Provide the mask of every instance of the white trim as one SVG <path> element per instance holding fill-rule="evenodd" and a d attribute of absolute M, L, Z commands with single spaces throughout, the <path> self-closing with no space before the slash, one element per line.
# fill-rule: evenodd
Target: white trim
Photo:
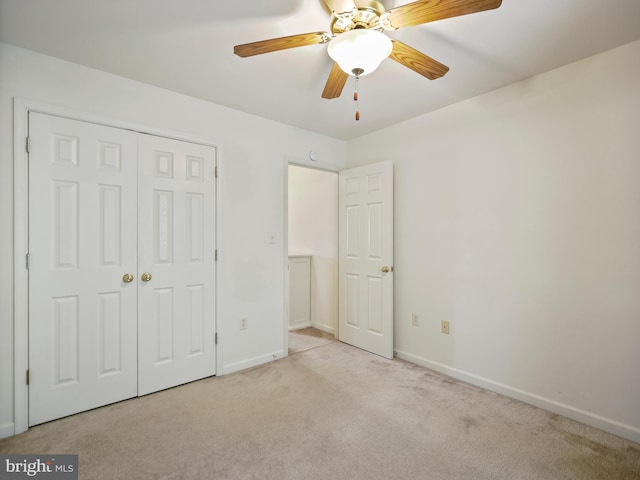
<path fill-rule="evenodd" d="M 317 170 L 330 172 L 337 173 L 349 167 L 345 166 L 338 166 L 320 162 L 308 161 L 302 160 L 287 154 L 284 155 L 284 160 L 286 164 L 291 165 Z"/>
<path fill-rule="evenodd" d="M 286 356 L 284 350 L 279 350 L 274 352 L 238 362 L 224 366 L 223 369 L 223 374 L 225 375 L 229 374 L 250 368 L 262 365 L 284 357 Z"/>
<path fill-rule="evenodd" d="M 543 409 L 630 440 L 640 444 L 640 429 L 611 419 L 607 418 L 528 392 L 455 368 L 402 351 L 396 351 L 397 357 L 471 384 L 506 396 Z"/>
<path fill-rule="evenodd" d="M 221 279 L 224 278 L 222 274 L 223 270 L 222 265 L 224 264 L 222 251 L 222 237 L 220 227 L 222 224 L 222 210 L 220 207 L 223 196 L 222 193 L 224 182 L 222 181 L 224 172 L 222 165 L 222 161 L 223 155 L 221 146 L 216 146 L 216 166 L 218 173 L 216 180 L 216 218 L 215 222 L 216 234 L 216 248 L 218 256 L 216 263 L 216 273 L 215 296 L 216 307 L 215 312 L 215 330 L 218 342 L 216 346 L 216 375 L 219 376 L 223 375 L 223 369 L 222 340 L 224 336 L 222 330 L 222 323 L 218 321 L 221 317 L 222 308 L 221 310 L 222 297 L 219 293 Z"/>
<path fill-rule="evenodd" d="M 14 423 L 0 426 L 0 438 L 13 425 L 12 435 L 22 433 L 28 429 L 28 389 L 26 383 L 26 371 L 28 367 L 28 273 L 25 262 L 28 249 L 28 158 L 25 143 L 28 132 L 28 117 L 30 112 L 45 114 L 158 136 L 216 148 L 216 164 L 220 171 L 222 163 L 221 148 L 216 142 L 182 133 L 165 130 L 73 110 L 63 107 L 23 98 L 15 97 L 13 101 L 14 111 L 14 280 Z M 216 184 L 216 248 L 220 249 L 220 193 L 220 182 Z M 218 331 L 220 314 L 219 280 L 221 276 L 219 270 L 221 262 L 216 264 L 216 307 L 215 330 Z M 219 334 L 216 349 L 216 375 L 222 375 L 222 338 Z"/>
<path fill-rule="evenodd" d="M 56 105 L 17 97 L 14 97 L 14 106 L 19 106 L 29 112 L 46 114 L 64 118 L 117 128 L 162 137 L 208 146 L 219 148 L 218 143 L 209 139 L 205 139 L 180 132 L 166 130 L 103 116 L 85 113 Z"/>
<path fill-rule="evenodd" d="M 28 251 L 28 157 L 25 144 L 28 133 L 28 114 L 29 102 L 19 99 L 14 99 L 14 251 L 14 425 L 14 434 L 22 433 L 28 429 L 28 388 L 26 384 L 26 371 L 28 367 L 28 272 L 26 268 L 26 255 Z"/>
<path fill-rule="evenodd" d="M 290 313 L 289 309 L 290 303 L 290 277 L 288 251 L 288 234 L 289 228 L 288 221 L 289 173 L 289 162 L 285 156 L 283 164 L 284 170 L 283 177 L 284 189 L 283 202 L 284 206 L 283 227 L 284 232 L 282 236 L 283 240 L 283 256 L 285 265 L 284 270 L 284 302 L 283 347 L 284 357 L 288 357 L 289 335 L 289 321 Z"/>
<path fill-rule="evenodd" d="M 331 334 L 335 336 L 335 328 L 323 324 L 311 322 L 311 327 L 315 328 L 329 334 Z"/>

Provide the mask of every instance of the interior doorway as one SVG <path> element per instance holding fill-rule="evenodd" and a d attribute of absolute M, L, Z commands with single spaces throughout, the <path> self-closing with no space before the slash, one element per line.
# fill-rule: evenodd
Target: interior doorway
<path fill-rule="evenodd" d="M 288 353 L 289 329 L 308 326 L 333 334 L 336 339 L 387 358 L 393 358 L 393 166 L 389 160 L 335 172 L 331 172 L 293 165 L 285 164 L 285 254 L 288 261 L 285 271 L 285 299 L 284 348 Z M 298 296 L 305 291 L 309 292 L 307 301 L 308 319 L 305 323 Z M 308 259 L 309 267 L 305 269 L 300 258 Z M 300 271 L 307 272 L 304 276 L 292 277 Z M 309 287 L 299 288 L 305 281 Z M 293 258 L 296 268 L 291 268 Z M 325 190 L 325 180 L 329 187 Z"/>
<path fill-rule="evenodd" d="M 338 337 L 338 173 L 297 165 L 287 164 L 287 226 L 285 234 L 287 240 L 289 260 L 288 265 L 293 265 L 294 271 L 288 268 L 287 272 L 289 279 L 287 293 L 287 323 L 285 327 L 288 347 L 288 330 L 310 327 L 331 335 Z M 308 307 L 308 322 L 304 321 L 304 309 Z M 308 291 L 308 301 L 306 305 L 304 295 Z M 308 260 L 309 264 L 308 270 L 304 266 L 304 262 Z M 308 290 L 305 281 L 308 272 Z"/>

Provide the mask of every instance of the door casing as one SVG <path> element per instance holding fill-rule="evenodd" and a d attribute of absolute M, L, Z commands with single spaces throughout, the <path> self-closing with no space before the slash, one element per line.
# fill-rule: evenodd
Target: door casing
<path fill-rule="evenodd" d="M 26 382 L 27 377 L 29 340 L 28 335 L 28 276 L 27 261 L 29 232 L 28 227 L 28 163 L 27 140 L 29 129 L 28 120 L 29 112 L 46 114 L 169 138 L 214 147 L 217 151 L 217 166 L 220 171 L 223 161 L 223 152 L 221 146 L 215 141 L 187 135 L 97 115 L 92 115 L 70 109 L 28 99 L 15 97 L 13 102 L 14 110 L 14 353 L 14 435 L 28 430 L 28 386 Z M 219 334 L 216 352 L 216 375 L 222 375 L 222 350 L 224 335 L 217 320 L 221 310 L 221 299 L 217 290 L 220 283 L 218 279 L 222 277 L 222 262 L 218 262 L 216 270 L 216 330 Z M 216 249 L 221 249 L 220 221 L 221 217 L 220 200 L 222 196 L 223 182 L 219 182 L 216 191 Z"/>
<path fill-rule="evenodd" d="M 288 271 L 288 236 L 289 226 L 288 222 L 289 200 L 289 165 L 313 169 L 338 174 L 340 169 L 329 165 L 311 165 L 285 158 L 283 162 L 283 182 L 284 188 L 283 195 L 284 203 L 283 226 L 283 232 L 282 236 L 283 240 L 284 284 L 284 301 L 283 310 L 285 313 L 283 327 L 283 343 L 284 357 L 288 356 L 289 314 L 289 307 L 290 283 Z M 334 337 L 338 338 L 338 322 L 336 318 L 336 323 L 334 327 Z M 336 230 L 336 237 L 339 235 Z"/>

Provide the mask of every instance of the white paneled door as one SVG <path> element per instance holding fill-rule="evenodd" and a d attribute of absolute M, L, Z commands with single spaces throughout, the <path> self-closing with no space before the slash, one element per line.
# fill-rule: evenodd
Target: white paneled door
<path fill-rule="evenodd" d="M 393 166 L 391 162 L 382 162 L 341 171 L 339 175 L 339 332 L 339 340 L 387 358 L 393 358 Z"/>
<path fill-rule="evenodd" d="M 162 139 L 162 156 L 147 152 L 152 137 L 120 129 L 31 112 L 29 116 L 29 426 L 214 374 L 215 262 L 207 250 L 215 249 L 215 149 L 175 141 Z M 149 364 L 180 364 L 181 374 L 167 374 L 169 382 L 158 382 L 153 372 L 142 366 Z M 200 365 L 182 361 L 182 357 L 203 358 Z M 165 180 L 156 183 L 155 173 Z M 143 272 L 152 276 L 144 282 Z M 152 259 L 160 259 L 162 269 Z"/>
<path fill-rule="evenodd" d="M 30 114 L 29 197 L 29 362 L 30 374 L 29 399 L 29 421 L 32 425 L 137 395 L 137 284 L 123 281 L 124 274 L 137 275 L 137 212 L 132 206 L 137 204 L 137 141 L 135 133 L 46 115 Z"/>
<path fill-rule="evenodd" d="M 139 395 L 145 394 L 212 375 L 215 362 L 214 318 L 215 308 L 215 148 L 147 135 L 141 135 L 139 143 L 139 218 L 149 219 L 139 223 L 139 272 L 140 276 L 138 325 L 139 355 Z"/>

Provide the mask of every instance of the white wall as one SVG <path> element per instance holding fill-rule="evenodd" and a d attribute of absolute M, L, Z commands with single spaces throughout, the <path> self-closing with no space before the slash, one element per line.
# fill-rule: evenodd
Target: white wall
<path fill-rule="evenodd" d="M 634 439 L 640 441 L 640 110 L 640 42 L 636 42 L 349 142 L 348 161 L 350 166 L 391 159 L 395 165 L 395 347 L 400 356 Z M 451 335 L 440 334 L 440 320 L 451 321 Z M 411 326 L 411 313 L 419 314 L 421 326 Z"/>
<path fill-rule="evenodd" d="M 19 97 L 52 104 L 83 113 L 210 140 L 219 144 L 222 163 L 220 222 L 219 300 L 220 304 L 219 328 L 224 371 L 228 372 L 270 360 L 283 354 L 284 304 L 284 243 L 281 237 L 284 227 L 284 160 L 308 163 L 308 151 L 315 150 L 326 168 L 338 169 L 346 163 L 346 143 L 164 90 L 0 43 L 0 437 L 13 434 L 13 321 L 13 115 L 12 98 Z M 240 331 L 238 327 L 239 317 L 249 317 L 249 329 Z M 268 243 L 269 232 L 277 232 L 276 245 Z"/>
<path fill-rule="evenodd" d="M 288 246 L 290 252 L 313 255 L 311 269 L 311 322 L 313 326 L 330 333 L 335 333 L 338 313 L 338 177 L 337 173 L 290 165 L 288 169 L 289 180 L 288 199 Z"/>
<path fill-rule="evenodd" d="M 636 367 L 640 364 L 640 127 L 640 41 L 349 142 L 349 166 L 391 159 L 395 165 L 396 234 L 395 241 L 396 350 L 404 357 L 640 441 L 640 384 Z M 83 112 L 211 140 L 220 145 L 222 160 L 220 327 L 224 370 L 229 371 L 269 359 L 283 348 L 284 270 L 283 239 L 268 245 L 267 233 L 284 231 L 284 159 L 306 164 L 311 148 L 334 170 L 344 165 L 346 156 L 343 142 L 0 43 L 0 436 L 11 434 L 13 418 L 13 160 L 12 97 L 23 97 Z M 439 321 L 451 320 L 451 336 L 439 334 Z M 250 329 L 238 331 L 238 318 L 248 316 Z M 421 327 L 411 327 L 411 313 L 419 314 Z"/>

